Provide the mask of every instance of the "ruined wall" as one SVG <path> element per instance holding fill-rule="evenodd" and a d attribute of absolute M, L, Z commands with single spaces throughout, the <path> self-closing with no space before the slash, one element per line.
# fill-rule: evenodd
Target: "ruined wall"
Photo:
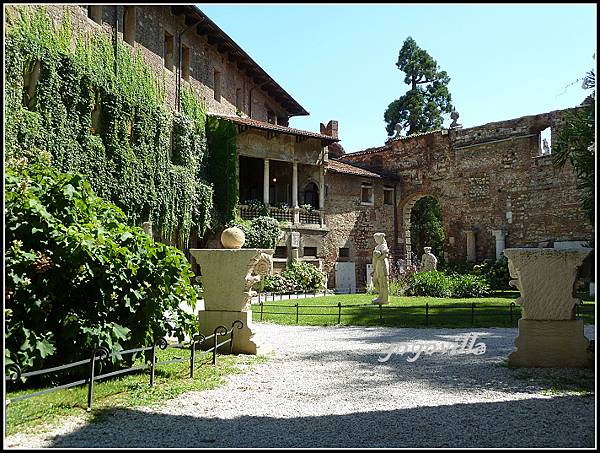
<path fill-rule="evenodd" d="M 190 49 L 190 82 L 182 80 L 182 88 L 191 85 L 206 102 L 207 111 L 225 114 L 236 114 L 236 90 L 240 88 L 243 101 L 241 111 L 246 115 L 252 114 L 252 118 L 262 121 L 267 121 L 267 108 L 271 109 L 279 116 L 286 117 L 285 109 L 252 81 L 245 73 L 238 69 L 235 62 L 230 62 L 227 56 L 217 51 L 216 45 L 208 44 L 208 37 L 198 35 L 193 28 L 183 34 L 182 43 Z M 179 62 L 177 36 L 187 28 L 184 21 L 184 16 L 172 14 L 170 6 L 159 6 L 146 5 L 135 7 L 135 42 L 133 48 L 141 51 L 146 61 L 153 70 L 158 80 L 164 80 L 166 89 L 166 105 L 172 110 L 177 109 L 176 100 L 177 69 Z M 102 31 L 112 36 L 117 16 L 119 20 L 118 37 L 125 46 L 133 47 L 123 40 L 123 14 L 125 5 L 103 5 L 101 25 L 88 17 L 87 5 L 68 5 L 46 4 L 46 11 L 56 24 L 61 23 L 67 10 L 69 12 L 75 35 L 95 33 Z M 165 31 L 174 36 L 173 69 L 166 69 L 164 62 L 164 41 Z M 214 69 L 222 73 L 222 96 L 220 102 L 214 99 Z M 5 6 L 7 10 L 15 11 L 15 6 Z M 252 107 L 250 110 L 250 99 L 252 99 Z M 37 6 L 26 6 L 33 9 Z"/>
<path fill-rule="evenodd" d="M 358 289 L 366 286 L 366 264 L 372 262 L 372 252 L 375 245 L 373 234 L 377 232 L 385 232 L 388 245 L 393 253 L 394 224 L 394 206 L 384 204 L 384 185 L 393 186 L 393 183 L 379 179 L 336 173 L 329 171 L 326 176 L 325 223 L 330 230 L 323 238 L 323 249 L 324 269 L 328 275 L 328 287 L 335 288 L 335 261 L 353 261 L 356 265 L 356 284 Z M 374 192 L 374 204 L 370 206 L 361 203 L 361 182 L 369 182 L 373 184 Z M 339 258 L 339 250 L 342 246 L 349 248 L 349 258 Z M 396 255 L 392 253 L 392 261 L 396 260 Z"/>
<path fill-rule="evenodd" d="M 592 240 L 593 228 L 586 220 L 576 188 L 576 176 L 571 166 L 559 171 L 552 167 L 551 156 L 540 156 L 539 132 L 550 125 L 554 142 L 556 127 L 562 123 L 564 111 L 556 111 L 469 128 L 435 132 L 394 140 L 384 147 L 365 152 L 345 155 L 343 160 L 369 168 L 378 166 L 401 177 L 398 207 L 399 243 L 404 246 L 402 252 L 406 251 L 407 238 L 406 229 L 411 206 L 421 197 L 428 195 L 437 198 L 441 205 L 446 233 L 445 251 L 450 260 L 466 260 L 466 241 L 465 230 L 475 230 L 477 261 L 495 257 L 495 238 L 490 231 L 502 229 L 506 232 L 506 247 L 533 246 L 549 241 Z M 413 251 L 419 256 L 422 251 Z"/>

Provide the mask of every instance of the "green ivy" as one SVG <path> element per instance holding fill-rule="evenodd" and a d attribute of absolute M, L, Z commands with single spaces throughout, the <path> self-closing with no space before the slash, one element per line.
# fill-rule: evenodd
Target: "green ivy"
<path fill-rule="evenodd" d="M 239 194 L 238 187 L 239 161 L 236 142 L 237 128 L 231 121 L 208 115 L 206 127 L 210 154 L 207 167 L 209 181 L 213 184 L 215 209 L 217 215 L 216 222 L 219 226 L 224 226 L 238 217 Z"/>
<path fill-rule="evenodd" d="M 140 51 L 135 53 L 119 42 L 117 46 L 117 73 L 114 72 L 115 51 L 111 36 L 100 32 L 84 40 L 81 36 L 75 39 L 68 14 L 60 26 L 55 27 L 44 7 L 17 8 L 17 14 L 8 17 L 6 44 L 5 127 L 5 151 L 8 156 L 24 156 L 34 159 L 41 149 L 52 154 L 52 164 L 62 171 L 81 173 L 88 178 L 95 193 L 117 205 L 135 225 L 151 220 L 159 240 L 186 247 L 192 232 L 202 237 L 212 222 L 213 190 L 206 178 L 207 141 L 205 132 L 206 118 L 205 108 L 191 90 L 182 92 L 182 113 L 171 114 L 164 106 L 165 84 L 157 81 Z M 31 73 L 36 66 L 40 67 L 39 78 L 31 100 L 24 89 L 25 75 Z M 92 119 L 94 108 L 100 115 L 96 124 Z"/>

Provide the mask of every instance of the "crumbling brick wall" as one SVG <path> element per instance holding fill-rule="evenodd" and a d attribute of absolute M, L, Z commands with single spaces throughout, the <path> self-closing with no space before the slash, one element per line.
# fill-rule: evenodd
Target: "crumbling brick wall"
<path fill-rule="evenodd" d="M 593 228 L 584 215 L 576 185 L 576 176 L 570 165 L 559 171 L 552 166 L 551 156 L 540 156 L 539 132 L 547 127 L 551 127 L 554 142 L 557 127 L 564 122 L 564 111 L 555 111 L 469 128 L 438 131 L 393 140 L 385 146 L 343 156 L 342 160 L 368 168 L 379 167 L 398 176 L 400 180 L 398 211 L 398 239 L 402 253 L 407 251 L 406 217 L 410 215 L 408 208 L 420 197 L 428 195 L 435 197 L 441 204 L 446 233 L 445 252 L 450 260 L 466 260 L 466 241 L 465 230 L 475 230 L 477 261 L 495 257 L 495 238 L 490 231 L 501 229 L 506 232 L 506 247 L 534 246 L 555 241 L 592 240 Z"/>

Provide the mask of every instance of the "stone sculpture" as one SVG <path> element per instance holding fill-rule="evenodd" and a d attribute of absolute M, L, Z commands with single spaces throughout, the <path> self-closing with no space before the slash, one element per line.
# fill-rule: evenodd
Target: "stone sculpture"
<path fill-rule="evenodd" d="M 424 254 L 422 255 L 420 271 L 426 272 L 436 270 L 438 261 L 436 257 L 431 253 L 432 247 L 424 247 Z"/>
<path fill-rule="evenodd" d="M 372 280 L 374 289 L 378 292 L 378 297 L 372 300 L 373 303 L 381 305 L 389 303 L 388 296 L 389 284 L 388 280 L 390 267 L 389 264 L 389 250 L 384 233 L 375 233 L 374 236 L 376 246 L 373 252 L 373 265 Z"/>
<path fill-rule="evenodd" d="M 201 335 L 210 336 L 218 325 L 229 327 L 236 320 L 242 321 L 243 328 L 235 333 L 232 353 L 261 354 L 268 352 L 270 348 L 265 342 L 260 339 L 252 322 L 251 299 L 257 293 L 251 289 L 262 277 L 272 274 L 273 266 L 272 256 L 273 250 L 254 249 L 240 248 L 244 241 L 238 231 L 229 231 L 222 234 L 222 243 L 224 247 L 237 247 L 220 249 L 191 249 L 190 252 L 200 267 L 201 274 L 199 278 L 203 286 L 204 309 L 199 311 L 198 316 Z"/>
<path fill-rule="evenodd" d="M 458 119 L 460 116 L 458 112 L 456 111 L 452 111 L 450 116 L 453 121 L 452 122 L 450 125 L 451 130 L 452 129 L 457 128 L 462 128 L 462 125 L 458 123 Z"/>
<path fill-rule="evenodd" d="M 584 335 L 583 319 L 575 319 L 575 305 L 580 301 L 574 297 L 574 288 L 578 269 L 591 251 L 589 248 L 573 249 L 564 249 L 514 248 L 504 250 L 504 254 L 508 258 L 509 270 L 512 279 L 510 284 L 520 290 L 520 296 L 516 302 L 522 306 L 522 316 L 518 323 L 518 335 L 515 341 L 517 349 L 509 355 L 508 362 L 509 366 L 522 367 L 586 367 L 591 365 L 587 351 L 589 342 Z"/>

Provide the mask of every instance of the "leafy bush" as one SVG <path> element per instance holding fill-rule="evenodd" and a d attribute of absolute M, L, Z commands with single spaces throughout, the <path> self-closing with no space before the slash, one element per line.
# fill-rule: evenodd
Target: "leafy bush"
<path fill-rule="evenodd" d="M 428 272 L 418 272 L 414 273 L 409 276 L 407 294 L 415 296 L 446 297 L 452 297 L 452 282 L 448 275 L 443 272 L 437 271 L 430 271 Z"/>
<path fill-rule="evenodd" d="M 514 288 L 509 286 L 509 281 L 511 280 L 508 267 L 508 260 L 503 254 L 500 259 L 496 261 L 492 260 L 486 260 L 482 263 L 474 266 L 473 271 L 474 274 L 484 276 L 492 290 L 509 290 Z"/>
<path fill-rule="evenodd" d="M 324 288 L 326 275 L 325 273 L 310 263 L 302 261 L 294 261 L 280 274 L 264 277 L 257 288 L 262 291 L 278 293 L 283 292 L 308 291 L 306 292 L 315 291 Z"/>
<path fill-rule="evenodd" d="M 406 294 L 416 296 L 445 297 L 458 297 L 462 298 L 471 297 L 482 297 L 488 295 L 490 291 L 489 285 L 484 277 L 470 274 L 448 274 L 442 271 L 431 271 L 427 272 L 419 272 L 411 274 L 407 277 L 405 281 L 400 281 L 400 285 L 406 284 Z"/>
<path fill-rule="evenodd" d="M 325 284 L 326 274 L 315 266 L 305 261 L 293 261 L 282 273 L 283 277 L 294 282 L 295 285 L 294 290 L 301 291 L 311 291 L 323 288 Z"/>
<path fill-rule="evenodd" d="M 489 295 L 490 292 L 490 288 L 488 283 L 484 277 L 475 275 L 467 274 L 463 275 L 455 274 L 450 276 L 451 288 L 452 297 L 464 298 L 473 297 L 483 297 Z"/>
<path fill-rule="evenodd" d="M 257 289 L 263 292 L 278 293 L 294 292 L 296 286 L 294 281 L 289 279 L 284 276 L 280 274 L 275 274 L 263 278 L 257 287 Z"/>
<path fill-rule="evenodd" d="M 89 182 L 80 174 L 61 173 L 49 165 L 50 154 L 44 153 L 44 160 L 29 164 L 26 158 L 8 160 L 5 167 L 6 250 L 5 255 L 5 306 L 6 312 L 5 363 L 17 362 L 24 370 L 62 364 L 81 359 L 94 347 L 105 347 L 112 351 L 151 343 L 171 332 L 181 339 L 194 330 L 195 318 L 179 308 L 180 303 L 195 306 L 196 294 L 190 282 L 192 274 L 190 265 L 182 252 L 175 248 L 153 241 L 141 228 L 128 226 L 126 216 L 119 208 L 94 195 Z M 127 362 L 135 357 L 130 355 L 124 358 Z M 165 318 L 167 311 L 172 320 Z"/>
<path fill-rule="evenodd" d="M 245 242 L 243 246 L 245 248 L 262 248 L 271 249 L 275 248 L 281 232 L 278 221 L 272 217 L 264 216 L 260 216 L 251 220 L 252 221 L 239 220 L 230 224 L 230 226 L 236 226 L 243 230 L 245 234 Z"/>

